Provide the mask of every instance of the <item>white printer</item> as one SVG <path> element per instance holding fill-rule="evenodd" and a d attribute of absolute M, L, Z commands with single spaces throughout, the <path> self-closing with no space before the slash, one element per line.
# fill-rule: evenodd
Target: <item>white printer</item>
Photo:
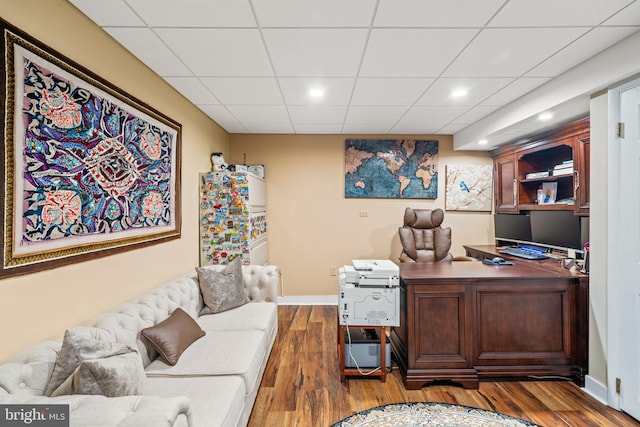
<path fill-rule="evenodd" d="M 338 296 L 339 308 L 339 325 L 375 326 L 399 326 L 399 267 L 390 260 L 352 260 L 352 266 L 345 265 L 339 269 L 339 292 Z"/>

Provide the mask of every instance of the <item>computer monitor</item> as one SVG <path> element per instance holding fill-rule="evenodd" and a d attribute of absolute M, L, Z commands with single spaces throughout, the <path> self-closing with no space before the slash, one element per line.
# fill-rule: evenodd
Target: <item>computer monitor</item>
<path fill-rule="evenodd" d="M 560 211 L 530 211 L 531 235 L 533 242 L 543 245 L 557 248 L 566 249 L 582 250 L 582 233 L 580 217 L 574 215 L 573 211 Z"/>
<path fill-rule="evenodd" d="M 498 214 L 500 213 L 494 215 L 495 236 L 496 240 L 507 241 L 516 243 L 521 242 L 532 242 L 530 219 L 529 215 L 525 214 Z"/>

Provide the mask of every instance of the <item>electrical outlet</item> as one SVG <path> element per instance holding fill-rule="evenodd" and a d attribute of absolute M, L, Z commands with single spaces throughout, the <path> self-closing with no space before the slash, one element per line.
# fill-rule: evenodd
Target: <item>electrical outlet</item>
<path fill-rule="evenodd" d="M 337 276 L 337 267 L 333 266 L 332 265 L 329 269 L 329 272 L 330 276 Z"/>
<path fill-rule="evenodd" d="M 369 215 L 368 216 L 368 211 L 360 211 L 360 215 L 358 216 L 363 217 L 368 217 Z"/>

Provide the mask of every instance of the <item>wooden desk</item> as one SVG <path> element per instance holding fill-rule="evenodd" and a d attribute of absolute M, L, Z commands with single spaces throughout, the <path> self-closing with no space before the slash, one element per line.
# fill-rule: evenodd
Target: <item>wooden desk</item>
<path fill-rule="evenodd" d="M 583 387 L 587 370 L 588 308 L 588 276 L 573 275 L 555 261 L 546 265 L 538 261 L 512 259 L 514 266 L 491 266 L 478 262 L 405 263 L 400 265 L 400 326 L 392 329 L 391 342 L 407 389 L 418 389 L 435 381 L 446 380 L 461 384 L 464 388 L 478 388 L 480 378 L 565 377 Z"/>

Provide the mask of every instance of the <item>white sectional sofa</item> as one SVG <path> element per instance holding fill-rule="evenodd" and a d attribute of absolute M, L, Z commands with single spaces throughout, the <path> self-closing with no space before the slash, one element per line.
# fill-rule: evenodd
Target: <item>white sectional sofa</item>
<path fill-rule="evenodd" d="M 112 345 L 125 345 L 138 355 L 144 373 L 141 386 L 134 395 L 107 397 L 103 395 L 67 394 L 47 398 L 45 391 L 54 371 L 63 341 L 46 341 L 22 353 L 0 367 L 0 404 L 69 404 L 70 426 L 134 426 L 138 427 L 183 426 L 243 426 L 247 424 L 277 332 L 277 296 L 278 270 L 276 266 L 242 266 L 244 289 L 251 302 L 219 313 L 199 315 L 204 304 L 196 270 L 170 281 L 146 293 L 99 316 L 91 325 L 72 328 L 74 334 Z M 141 335 L 141 331 L 167 320 L 177 308 L 183 309 L 205 333 L 187 347 L 173 366 L 149 350 L 149 344 Z M 216 272 L 224 270 L 223 266 L 211 266 L 205 268 Z M 72 388 L 77 385 L 72 381 L 67 385 Z"/>

